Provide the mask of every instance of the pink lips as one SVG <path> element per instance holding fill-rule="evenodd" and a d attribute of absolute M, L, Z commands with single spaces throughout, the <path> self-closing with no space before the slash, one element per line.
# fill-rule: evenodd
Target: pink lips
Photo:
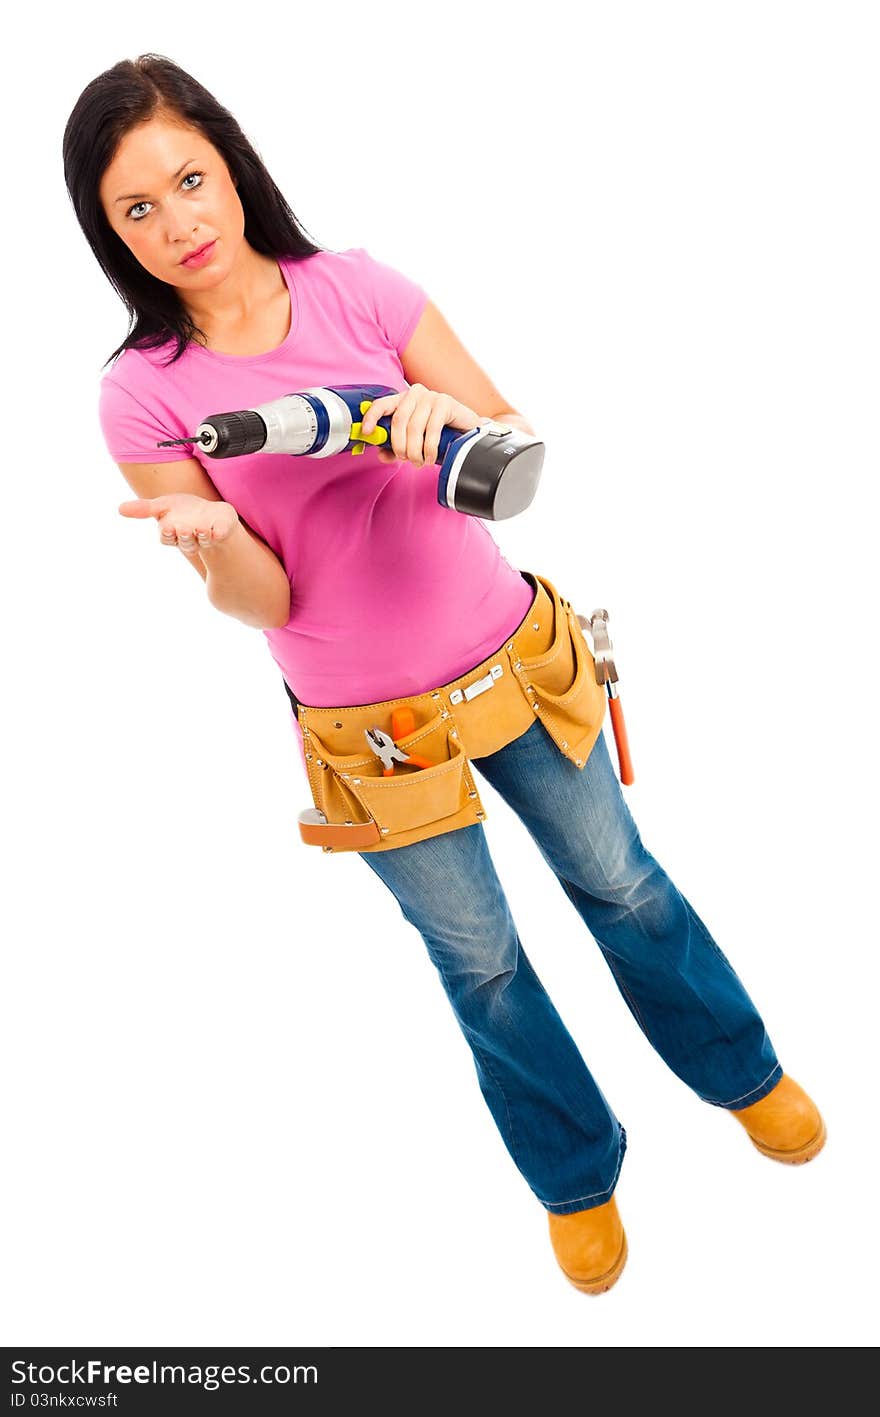
<path fill-rule="evenodd" d="M 206 263 L 211 257 L 213 253 L 213 249 L 216 243 L 216 237 L 215 240 L 209 243 L 185 259 L 180 263 L 190 268 L 199 267 Z"/>

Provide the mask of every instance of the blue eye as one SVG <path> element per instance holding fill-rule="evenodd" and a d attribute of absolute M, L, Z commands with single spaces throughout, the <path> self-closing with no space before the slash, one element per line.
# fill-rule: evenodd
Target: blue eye
<path fill-rule="evenodd" d="M 196 186 L 186 188 L 187 191 L 193 191 L 199 188 L 205 175 L 202 171 L 193 170 L 185 175 L 181 182 L 181 186 L 195 176 L 200 179 Z M 126 213 L 126 217 L 130 217 L 135 221 L 140 221 L 145 218 L 142 216 L 133 217 L 132 215 L 138 207 L 142 207 L 149 204 L 143 202 L 137 202 Z"/>

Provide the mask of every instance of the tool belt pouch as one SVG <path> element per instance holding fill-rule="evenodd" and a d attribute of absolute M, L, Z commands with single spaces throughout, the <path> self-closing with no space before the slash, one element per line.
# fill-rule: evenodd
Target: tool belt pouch
<path fill-rule="evenodd" d="M 483 821 L 486 815 L 469 763 L 499 750 L 524 733 L 538 717 L 561 752 L 582 769 L 599 734 L 606 709 L 606 690 L 596 680 L 594 659 L 574 610 L 547 579 L 523 572 L 536 591 L 531 606 L 520 625 L 498 650 L 459 678 L 427 692 L 371 704 L 333 708 L 298 705 L 313 807 L 299 816 L 301 839 L 329 850 L 377 851 L 400 846 Z M 419 769 L 397 761 L 393 775 L 383 776 L 383 762 L 369 749 L 364 730 L 379 728 L 391 734 L 393 710 L 405 705 L 412 710 L 416 728 L 395 741 L 400 749 L 430 760 L 432 767 Z"/>

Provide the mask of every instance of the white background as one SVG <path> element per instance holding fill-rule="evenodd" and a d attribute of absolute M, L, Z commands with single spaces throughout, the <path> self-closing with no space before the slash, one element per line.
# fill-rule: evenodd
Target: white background
<path fill-rule="evenodd" d="M 230 25 L 205 8 L 155 3 L 130 21 L 116 3 L 56 15 L 48 49 L 42 11 L 22 13 L 24 64 L 4 88 L 6 397 L 4 796 L 6 818 L 3 1235 L 6 1344 L 445 1346 L 867 1346 L 876 1254 L 876 508 L 878 347 L 877 42 L 872 4 L 832 3 L 386 4 L 375 9 L 338 0 L 331 17 L 307 6 L 253 4 Z M 607 606 L 637 779 L 624 793 L 647 846 L 691 900 L 759 1006 L 785 1068 L 813 1094 L 828 1120 L 828 1147 L 810 1166 L 789 1169 L 761 1157 L 732 1117 L 697 1100 L 640 1035 L 593 941 L 518 820 L 486 784 L 486 832 L 526 950 L 630 1137 L 617 1194 L 631 1255 L 617 1287 L 599 1299 L 577 1294 L 554 1264 L 544 1212 L 509 1159 L 479 1092 L 473 1063 L 418 934 L 360 858 L 304 847 L 295 820 L 310 799 L 279 674 L 261 634 L 211 609 L 194 571 L 145 524 L 118 516 L 130 491 L 104 448 L 97 417 L 98 379 L 129 325 L 75 220 L 62 180 L 61 133 L 80 91 L 104 68 L 148 50 L 174 58 L 235 114 L 308 232 L 331 250 L 362 246 L 423 284 L 474 356 L 547 442 L 543 480 L 530 510 L 490 530 L 511 563 L 547 574 L 583 614 Z"/>

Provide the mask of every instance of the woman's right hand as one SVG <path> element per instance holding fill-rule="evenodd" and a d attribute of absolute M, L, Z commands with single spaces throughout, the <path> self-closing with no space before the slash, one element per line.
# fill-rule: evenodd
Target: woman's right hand
<path fill-rule="evenodd" d="M 137 518 L 156 517 L 159 523 L 161 544 L 180 547 L 186 554 L 196 554 L 228 539 L 239 522 L 238 513 L 232 505 L 223 501 L 205 499 L 191 494 L 175 493 L 153 498 L 141 498 L 123 502 L 118 509 L 122 515 Z"/>

